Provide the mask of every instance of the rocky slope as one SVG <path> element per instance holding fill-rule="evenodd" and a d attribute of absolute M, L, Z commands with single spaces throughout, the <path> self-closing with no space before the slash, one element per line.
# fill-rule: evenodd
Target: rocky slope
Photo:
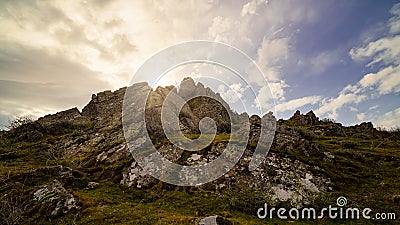
<path fill-rule="evenodd" d="M 97 187 L 98 182 L 110 182 L 142 191 L 158 189 L 164 190 L 183 190 L 177 187 L 163 183 L 146 174 L 132 157 L 126 144 L 122 127 L 122 113 L 123 101 L 126 87 L 113 92 L 106 91 L 95 94 L 81 112 L 76 108 L 49 115 L 1 134 L 3 143 L 0 158 L 7 165 L 2 170 L 2 182 L 25 183 L 30 191 L 26 197 L 32 210 L 24 210 L 28 215 L 36 215 L 33 220 L 50 219 L 86 210 L 85 200 L 73 195 L 74 190 L 85 188 L 89 190 Z M 338 123 L 317 118 L 312 111 L 304 115 L 297 111 L 290 119 L 277 121 L 276 133 L 271 151 L 264 162 L 255 171 L 249 171 L 248 166 L 260 134 L 261 117 L 257 116 L 250 116 L 250 139 L 243 156 L 237 165 L 224 176 L 210 183 L 192 189 L 209 191 L 227 196 L 237 195 L 243 197 L 243 189 L 256 193 L 264 193 L 261 200 L 272 205 L 284 205 L 300 207 L 312 204 L 333 191 L 344 189 L 340 183 L 342 178 L 347 182 L 352 180 L 337 172 L 347 166 L 341 164 L 346 153 L 352 160 L 367 161 L 367 153 L 355 153 L 347 149 L 354 149 L 371 140 L 387 138 L 391 146 L 398 146 L 397 133 L 393 133 L 376 130 L 370 122 L 350 127 L 345 127 Z M 195 84 L 192 79 L 187 77 L 178 91 L 172 87 L 159 87 L 151 91 L 146 106 L 146 125 L 154 144 L 159 152 L 170 161 L 183 165 L 197 165 L 207 163 L 218 157 L 227 146 L 230 128 L 229 107 L 218 94 L 200 84 Z M 184 105 L 179 115 L 180 128 L 183 133 L 189 136 L 199 134 L 199 121 L 206 116 L 213 118 L 217 125 L 217 136 L 209 146 L 198 152 L 185 151 L 166 141 L 160 120 L 161 107 L 166 97 L 171 92 L 177 98 L 185 99 L 189 96 L 208 94 L 219 101 L 204 97 L 194 98 Z M 27 162 L 26 169 L 16 169 L 12 175 L 7 177 L 10 166 L 32 153 L 36 154 Z M 254 196 L 239 203 L 231 203 L 239 210 L 252 214 L 257 206 L 248 203 Z M 387 162 L 394 163 L 399 162 L 399 153 L 387 153 Z M 10 185 L 1 188 L 2 193 L 8 193 Z M 145 83 L 140 83 L 140 87 L 146 89 L 151 88 Z M 356 163 L 357 167 L 349 166 L 353 170 L 361 170 L 361 166 Z M 27 150 L 22 157 L 14 152 Z M 343 149 L 338 153 L 334 148 Z"/>
<path fill-rule="evenodd" d="M 121 171 L 117 170 L 107 172 L 107 177 L 122 184 L 139 188 L 149 188 L 153 185 L 157 184 L 157 180 L 146 174 L 132 158 L 126 145 L 121 127 L 121 110 L 126 87 L 113 92 L 107 91 L 93 95 L 91 101 L 83 109 L 81 113 L 75 108 L 40 118 L 35 123 L 44 130 L 56 124 L 68 123 L 81 125 L 90 124 L 94 127 L 93 132 L 86 133 L 78 139 L 71 137 L 60 140 L 55 144 L 56 148 L 67 152 L 66 154 L 80 155 L 84 151 L 103 149 L 96 156 L 96 165 L 111 165 L 115 163 L 124 161 L 129 162 Z M 309 169 L 310 166 L 298 161 L 271 153 L 267 159 L 257 170 L 249 172 L 247 168 L 253 152 L 253 148 L 247 148 L 241 161 L 230 172 L 223 177 L 205 186 L 210 189 L 233 188 L 244 185 L 262 190 L 271 191 L 273 200 L 280 201 L 290 201 L 296 206 L 301 206 L 303 202 L 308 202 L 308 198 L 321 191 L 325 191 L 332 185 L 329 179 L 314 173 Z M 194 134 L 199 133 L 198 122 L 206 116 L 216 120 L 219 134 L 229 132 L 229 116 L 226 111 L 229 107 L 219 95 L 204 87 L 201 83 L 196 85 L 192 79 L 186 78 L 176 94 L 180 97 L 185 98 L 199 94 L 210 94 L 219 101 L 205 97 L 194 98 L 183 107 L 180 114 L 181 130 L 188 134 Z M 178 162 L 184 165 L 196 165 L 209 162 L 216 158 L 227 146 L 227 140 L 221 140 L 214 143 L 202 151 L 191 154 L 169 143 L 164 143 L 158 147 L 158 151 L 172 162 Z M 158 137 L 152 141 L 159 141 L 164 136 L 161 121 L 161 108 L 166 97 L 174 87 L 159 87 L 150 92 L 149 99 L 147 103 L 146 124 L 151 137 Z M 317 147 L 298 133 L 290 131 L 288 127 L 282 124 L 278 124 L 275 146 L 290 151 L 301 148 L 304 152 L 311 151 L 318 151 Z M 251 119 L 251 137 L 250 144 L 256 144 L 259 136 L 261 119 L 254 115 Z M 320 122 L 311 111 L 304 118 L 297 113 L 288 121 L 297 120 L 301 123 L 313 125 Z M 142 83 L 143 88 L 150 88 L 146 83 Z M 318 167 L 313 169 L 318 172 Z"/>

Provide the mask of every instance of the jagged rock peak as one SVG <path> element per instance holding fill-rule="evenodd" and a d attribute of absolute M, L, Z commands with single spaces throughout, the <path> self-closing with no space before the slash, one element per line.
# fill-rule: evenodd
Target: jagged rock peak
<path fill-rule="evenodd" d="M 363 122 L 360 124 L 355 125 L 350 127 L 353 128 L 359 131 L 360 132 L 369 132 L 373 130 L 375 130 L 375 129 L 372 123 L 370 122 Z"/>
<path fill-rule="evenodd" d="M 190 77 L 184 77 L 182 81 L 183 82 L 188 82 L 193 83 L 194 86 L 195 84 L 194 80 Z"/>
<path fill-rule="evenodd" d="M 288 121 L 296 125 L 303 125 L 301 126 L 310 125 L 315 125 L 320 123 L 318 116 L 317 118 L 316 116 L 312 110 L 307 113 L 308 114 L 303 115 L 298 109 L 294 114 Z"/>
<path fill-rule="evenodd" d="M 47 115 L 38 119 L 38 122 L 43 125 L 46 125 L 55 123 L 66 122 L 76 120 L 82 116 L 79 110 L 75 107 L 64 111 L 57 112 L 56 114 Z"/>
<path fill-rule="evenodd" d="M 317 118 L 313 111 L 311 110 L 305 115 L 313 118 Z"/>
<path fill-rule="evenodd" d="M 113 117 L 121 114 L 122 105 L 124 96 L 126 90 L 126 86 L 113 92 L 110 90 L 103 91 L 96 94 L 93 94 L 91 99 L 89 103 L 82 109 L 82 116 L 89 118 L 103 119 L 109 117 Z"/>
<path fill-rule="evenodd" d="M 220 96 L 220 94 L 213 91 L 208 87 L 205 87 L 203 83 L 199 82 L 196 84 L 194 80 L 190 77 L 186 77 L 181 81 L 178 93 L 183 99 L 198 95 L 206 95 L 211 96 L 216 99 L 223 103 L 225 103 L 224 102 Z"/>

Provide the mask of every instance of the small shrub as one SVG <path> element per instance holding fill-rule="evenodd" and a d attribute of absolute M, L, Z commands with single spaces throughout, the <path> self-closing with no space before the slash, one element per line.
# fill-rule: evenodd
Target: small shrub
<path fill-rule="evenodd" d="M 26 124 L 30 123 L 34 121 L 33 117 L 29 115 L 25 115 L 27 116 L 21 116 L 16 118 L 12 120 L 9 120 L 9 125 L 7 127 L 9 130 L 14 129 Z"/>
<path fill-rule="evenodd" d="M 389 131 L 390 135 L 390 137 L 389 137 L 391 140 L 398 141 L 400 140 L 400 128 L 398 127 L 399 128 L 394 128 Z"/>
<path fill-rule="evenodd" d="M 23 187 L 13 187 L 10 191 L 0 192 L 0 224 L 10 225 L 19 224 L 23 221 L 28 205 L 26 200 L 23 197 Z M 0 186 L 0 191 L 4 187 L 8 185 L 7 184 L 4 186 Z"/>

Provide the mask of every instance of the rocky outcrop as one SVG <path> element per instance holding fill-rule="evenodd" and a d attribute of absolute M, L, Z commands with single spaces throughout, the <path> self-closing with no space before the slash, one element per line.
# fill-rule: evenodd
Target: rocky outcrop
<path fill-rule="evenodd" d="M 183 99 L 188 101 L 188 104 L 195 115 L 199 118 L 209 117 L 214 120 L 217 126 L 217 133 L 230 133 L 230 119 L 229 114 L 231 110 L 229 106 L 222 98 L 218 93 L 213 92 L 210 88 L 206 87 L 201 83 L 195 84 L 191 78 L 185 78 L 182 82 L 179 89 L 178 95 L 182 97 Z M 186 121 L 186 123 L 190 123 L 190 120 L 185 119 L 185 117 L 181 112 L 180 116 L 182 121 Z"/>
<path fill-rule="evenodd" d="M 318 170 L 298 160 L 284 156 L 286 152 L 305 154 L 320 154 L 323 158 L 325 153 L 320 151 L 317 144 L 312 141 L 312 132 L 292 128 L 284 122 L 277 124 L 277 131 L 273 147 L 284 154 L 269 153 L 267 159 L 255 170 L 250 172 L 248 167 L 261 131 L 261 119 L 258 115 L 250 118 L 250 142 L 238 164 L 224 176 L 204 186 L 214 191 L 229 188 L 239 188 L 245 186 L 266 191 L 271 194 L 274 205 L 278 202 L 288 202 L 297 207 L 307 204 L 314 196 L 325 191 L 332 185 L 329 179 L 317 172 Z M 66 136 L 51 147 L 59 151 L 64 151 L 70 155 L 79 156 L 85 154 L 94 154 L 94 160 L 90 162 L 94 167 L 103 168 L 88 175 L 98 179 L 108 179 L 129 186 L 141 189 L 150 188 L 160 182 L 146 173 L 132 157 L 127 146 L 122 129 L 122 110 L 125 92 L 129 89 L 122 88 L 114 92 L 106 91 L 93 95 L 89 103 L 83 109 L 81 114 L 75 109 L 41 118 L 41 124 L 49 124 L 60 120 L 70 123 L 85 121 L 94 125 L 90 131 L 82 131 L 74 136 Z M 172 102 L 186 101 L 179 113 L 180 129 L 183 133 L 199 133 L 199 120 L 205 117 L 211 117 L 217 124 L 217 133 L 230 133 L 230 115 L 237 117 L 219 95 L 200 84 L 195 84 L 192 79 L 186 79 L 177 91 L 173 86 L 161 87 L 152 90 L 147 83 L 134 84 L 137 91 L 135 97 L 140 98 L 150 90 L 145 113 L 147 129 L 154 142 L 159 153 L 172 162 L 189 166 L 204 164 L 213 161 L 227 148 L 227 140 L 214 142 L 203 150 L 193 153 L 185 151 L 168 142 L 163 141 L 163 131 L 160 118 L 162 107 L 167 96 L 171 96 Z M 289 121 L 304 126 L 318 126 L 322 124 L 312 111 L 303 116 L 298 111 Z M 134 129 L 137 124 L 132 124 L 132 131 L 139 132 L 136 141 L 140 142 L 144 134 Z M 178 107 L 173 103 L 170 107 Z M 248 117 L 247 113 L 240 116 Z"/>
<path fill-rule="evenodd" d="M 355 126 L 350 126 L 348 129 L 351 133 L 361 135 L 364 137 L 368 136 L 371 137 L 375 134 L 379 132 L 376 130 L 371 122 L 362 122 L 361 124 L 353 125 Z"/>
<path fill-rule="evenodd" d="M 196 225 L 232 225 L 233 223 L 227 219 L 218 215 L 214 215 L 216 216 L 212 216 L 206 217 L 195 222 Z"/>
<path fill-rule="evenodd" d="M 255 170 L 251 172 L 248 171 L 248 165 L 252 156 L 252 149 L 247 149 L 238 164 L 224 176 L 211 183 L 206 185 L 208 189 L 215 190 L 230 188 L 239 188 L 245 186 L 265 191 L 272 194 L 272 200 L 271 204 L 275 205 L 279 202 L 285 202 L 296 207 L 300 207 L 307 204 L 317 195 L 328 190 L 333 185 L 329 179 L 312 171 L 310 166 L 297 160 L 280 156 L 274 153 L 269 153 L 265 161 Z M 178 162 L 183 165 L 192 166 L 204 164 L 216 159 L 219 155 L 227 146 L 226 142 L 210 146 L 209 150 L 189 154 L 183 153 L 185 152 L 173 145 L 163 145 L 158 151 L 168 159 L 173 162 Z M 157 180 L 148 175 L 135 161 L 130 166 L 124 169 L 123 174 L 123 178 L 120 183 L 129 186 L 133 186 L 137 188 L 149 188 L 158 183 Z M 314 171 L 319 168 L 313 168 Z"/>
<path fill-rule="evenodd" d="M 38 122 L 42 125 L 48 125 L 65 122 L 77 122 L 82 116 L 78 109 L 75 107 L 68 110 L 62 111 L 55 114 L 49 115 L 47 115 L 38 119 L 37 122 Z"/>
<path fill-rule="evenodd" d="M 392 189 L 393 185 L 381 176 L 380 170 L 398 169 L 396 150 L 399 132 L 378 131 L 369 123 L 346 127 L 331 120 L 320 119 L 311 111 L 303 115 L 298 111 L 288 120 L 276 121 L 272 113 L 261 116 L 236 115 L 219 99 L 219 95 L 190 79 L 185 79 L 186 83 L 176 89 L 172 86 L 153 89 L 146 83 L 134 84 L 136 91 L 134 97 L 140 98 L 150 93 L 148 100 L 132 116 L 143 115 L 125 132 L 121 121 L 125 95 L 129 88 L 123 88 L 113 92 L 107 91 L 94 94 L 81 113 L 75 108 L 41 118 L 37 121 L 25 123 L 8 131 L 0 132 L 2 144 L 0 158 L 5 165 L 3 177 L 8 183 L 0 188 L 1 196 L 6 196 L 12 207 L 17 206 L 21 209 L 18 214 L 28 219 L 27 224 L 57 223 L 66 221 L 72 223 L 82 215 L 81 224 L 92 220 L 91 212 L 102 210 L 96 217 L 100 221 L 112 222 L 120 219 L 114 209 L 133 205 L 150 203 L 150 208 L 162 205 L 162 210 L 170 207 L 171 201 L 163 201 L 167 198 L 180 200 L 178 209 L 186 206 L 182 203 L 187 197 L 198 202 L 200 206 L 189 207 L 184 215 L 176 215 L 170 218 L 164 216 L 173 210 L 163 212 L 161 216 L 169 222 L 196 222 L 202 224 L 231 224 L 218 216 L 202 217 L 219 214 L 236 222 L 239 211 L 255 216 L 258 208 L 266 203 L 271 207 L 297 208 L 335 204 L 337 194 L 358 182 L 363 188 L 372 183 L 362 178 L 374 177 L 380 179 L 372 189 L 366 191 L 357 204 L 372 196 L 380 196 L 372 192 L 377 188 L 389 192 L 372 202 L 389 201 L 388 207 L 398 206 L 400 197 Z M 162 170 L 160 161 L 135 160 L 132 156 L 136 150 L 149 150 L 142 148 L 145 132 L 149 133 L 152 140 L 147 142 L 157 150 L 150 154 L 160 155 L 170 162 L 186 166 L 178 176 L 173 176 L 179 181 L 199 181 L 199 175 L 205 170 L 185 176 L 185 168 L 213 163 L 227 148 L 242 153 L 238 146 L 242 144 L 244 151 L 226 173 L 210 182 L 202 182 L 190 187 L 179 187 L 160 181 L 149 175 L 150 167 Z M 178 142 L 165 139 L 159 116 L 167 96 L 172 96 L 170 107 L 178 107 L 177 101 L 185 101 L 177 116 L 179 126 L 172 129 L 182 131 L 187 137 L 196 138 L 199 131 L 199 124 L 205 116 L 216 121 L 218 135 L 201 150 L 194 152 L 183 150 Z M 256 154 L 260 143 L 266 143 L 264 132 L 277 125 L 273 143 L 266 157 Z M 250 119 L 233 127 L 240 131 L 230 133 L 230 127 L 223 124 L 239 118 Z M 250 127 L 249 143 L 245 143 L 235 138 L 243 134 Z M 208 178 L 225 163 L 220 163 L 207 172 Z M 125 136 L 129 132 L 135 133 L 133 141 L 126 141 Z M 23 189 L 24 194 L 8 195 L 13 190 Z M 22 196 L 21 205 L 13 202 L 16 195 Z M 250 166 L 254 158 L 259 159 L 256 168 Z M 11 213 L 4 211 L 0 221 Z M 171 177 L 176 173 L 162 174 Z M 396 178 L 396 172 L 389 175 Z M 158 222 L 155 216 L 151 222 Z M 128 145 L 137 147 L 129 149 Z"/>
<path fill-rule="evenodd" d="M 362 122 L 361 124 L 353 126 L 353 128 L 357 130 L 359 132 L 370 132 L 374 130 L 374 127 L 372 123 L 370 122 Z"/>
<path fill-rule="evenodd" d="M 173 103 L 180 101 L 184 101 L 178 94 L 174 86 L 169 86 L 165 87 L 157 87 L 156 90 L 150 92 L 149 96 L 147 100 L 146 109 L 146 125 L 149 132 L 155 136 L 162 137 L 166 137 L 163 131 L 163 127 L 161 121 L 161 113 L 164 102 L 168 95 L 171 100 L 169 101 Z M 199 133 L 198 124 L 200 120 L 198 116 L 194 114 L 194 113 L 188 104 L 184 104 L 180 110 L 175 106 L 175 111 L 180 111 L 180 129 L 184 133 Z"/>
<path fill-rule="evenodd" d="M 290 118 L 289 118 L 288 122 L 294 125 L 301 126 L 305 126 L 316 125 L 320 123 L 318 116 L 317 118 L 313 111 L 309 111 L 307 114 L 303 115 L 301 114 L 299 110 L 297 110 L 294 115 Z"/>
<path fill-rule="evenodd" d="M 200 120 L 205 117 L 209 117 L 215 120 L 217 124 L 218 132 L 230 132 L 230 118 L 227 110 L 230 110 L 229 106 L 220 96 L 200 83 L 196 85 L 191 78 L 184 78 L 178 92 L 174 86 L 158 87 L 154 90 L 151 90 L 147 99 L 146 108 L 146 125 L 149 132 L 153 137 L 165 137 L 162 127 L 161 120 L 161 112 L 164 101 L 168 95 L 172 98 L 173 103 L 175 98 L 177 102 L 189 100 L 179 111 L 180 124 L 180 128 L 183 133 L 199 133 L 199 129 L 198 125 Z M 121 122 L 123 102 L 126 88 L 122 88 L 113 92 L 109 90 L 92 95 L 90 102 L 82 109 L 82 113 L 76 108 L 43 117 L 37 121 L 42 125 L 46 125 L 63 122 L 78 123 L 87 123 L 93 121 L 101 121 L 102 125 L 121 126 Z M 141 86 L 146 89 L 150 89 L 147 83 L 134 84 Z M 191 97 L 201 95 L 203 97 Z"/>
<path fill-rule="evenodd" d="M 96 160 L 97 162 L 101 162 L 114 163 L 118 161 L 122 160 L 130 156 L 130 153 L 128 148 L 127 145 L 123 144 L 124 145 L 118 145 L 102 152 L 98 155 L 97 154 Z"/>
<path fill-rule="evenodd" d="M 119 123 L 117 122 L 121 120 L 123 100 L 126 88 L 122 88 L 113 92 L 109 91 L 104 91 L 93 95 L 91 100 L 82 110 L 82 116 L 89 118 L 92 120 L 97 120 L 109 122 L 114 122 Z"/>
<path fill-rule="evenodd" d="M 34 201 L 40 202 L 39 210 L 47 211 L 51 217 L 55 217 L 74 211 L 80 210 L 81 207 L 77 205 L 77 201 L 73 195 L 68 192 L 58 180 L 54 180 L 54 181 L 47 184 L 41 187 L 33 193 Z"/>
<path fill-rule="evenodd" d="M 341 137 L 347 136 L 346 131 L 346 129 L 340 124 L 328 119 L 319 120 L 319 118 L 315 115 L 313 111 L 310 111 L 304 115 L 298 110 L 297 110 L 292 117 L 285 121 L 281 120 L 281 124 L 285 124 L 285 125 L 301 127 L 309 128 L 310 130 L 316 134 L 324 136 L 343 136 Z"/>

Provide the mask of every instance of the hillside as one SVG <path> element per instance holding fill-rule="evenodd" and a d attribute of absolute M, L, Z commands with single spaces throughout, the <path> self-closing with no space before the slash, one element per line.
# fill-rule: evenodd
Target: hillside
<path fill-rule="evenodd" d="M 106 91 L 95 94 L 81 112 L 76 108 L 49 115 L 0 133 L 0 224 L 192 224 L 207 216 L 219 215 L 236 224 L 288 223 L 334 223 L 375 224 L 377 220 L 355 220 L 349 221 L 337 219 L 297 220 L 261 219 L 257 218 L 257 210 L 266 203 L 272 207 L 314 207 L 318 209 L 331 205 L 335 206 L 338 196 L 345 196 L 349 207 L 370 208 L 375 212 L 395 212 L 398 219 L 393 221 L 380 221 L 384 223 L 399 223 L 400 212 L 400 132 L 378 130 L 369 122 L 347 127 L 330 120 L 317 118 L 312 111 L 302 115 L 298 110 L 289 120 L 276 120 L 276 131 L 273 143 L 265 161 L 255 171 L 249 171 L 248 166 L 260 136 L 261 117 L 257 116 L 239 115 L 233 112 L 217 93 L 187 78 L 177 93 L 172 87 L 160 87 L 150 91 L 150 96 L 146 104 L 146 126 L 152 141 L 158 152 L 170 161 L 182 165 L 197 165 L 210 162 L 220 155 L 227 146 L 231 136 L 229 115 L 250 117 L 250 137 L 241 160 L 226 174 L 213 182 L 196 187 L 181 187 L 162 182 L 148 175 L 131 156 L 124 137 L 121 114 L 126 87 L 113 92 Z M 194 153 L 180 149 L 167 140 L 163 131 L 160 118 L 163 102 L 170 91 L 177 99 L 199 94 L 207 94 L 215 99 L 202 97 L 194 98 L 184 105 L 179 115 L 180 129 L 186 137 L 195 138 L 199 136 L 199 121 L 206 116 L 215 120 L 218 132 L 212 143 L 202 150 Z M 145 91 L 151 89 L 146 83 L 134 84 Z"/>

